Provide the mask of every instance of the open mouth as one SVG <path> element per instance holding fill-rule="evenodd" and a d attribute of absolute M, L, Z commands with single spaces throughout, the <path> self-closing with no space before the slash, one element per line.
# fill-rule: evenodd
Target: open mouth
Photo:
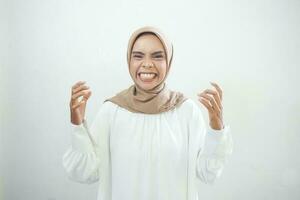
<path fill-rule="evenodd" d="M 151 71 L 151 73 L 139 72 L 138 75 L 139 78 L 142 82 L 149 83 L 155 80 L 157 76 L 157 75 L 156 73 L 152 73 Z"/>

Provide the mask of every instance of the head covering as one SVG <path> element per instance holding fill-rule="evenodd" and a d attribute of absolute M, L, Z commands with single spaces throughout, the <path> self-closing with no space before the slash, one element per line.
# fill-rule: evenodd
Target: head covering
<path fill-rule="evenodd" d="M 167 40 L 164 34 L 157 28 L 149 26 L 145 26 L 136 30 L 131 36 L 128 43 L 127 54 L 127 60 L 129 72 L 135 84 L 124 90 L 116 94 L 115 96 L 105 100 L 104 102 L 110 101 L 132 112 L 139 113 L 156 114 L 168 111 L 173 109 L 176 107 L 181 105 L 187 98 L 180 92 L 173 91 L 169 90 L 165 82 L 170 68 L 173 56 L 173 46 L 171 42 Z M 165 51 L 167 62 L 167 67 L 166 74 L 162 81 L 158 85 L 153 88 L 149 90 L 144 90 L 143 88 L 139 87 L 130 71 L 130 60 L 133 46 L 138 37 L 144 33 L 151 33 L 157 36 L 163 45 Z"/>

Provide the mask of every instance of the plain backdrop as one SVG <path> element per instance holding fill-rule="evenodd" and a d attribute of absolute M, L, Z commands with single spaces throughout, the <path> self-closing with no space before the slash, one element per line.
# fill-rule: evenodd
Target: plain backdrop
<path fill-rule="evenodd" d="M 195 1 L 142 1 L 60 0 L 45 1 L 35 0 L 0 0 L 0 82 L 1 140 L 0 149 L 1 156 L 0 199 L 11 200 L 71 200 L 96 199 L 97 195 L 98 183 L 87 185 L 69 181 L 62 167 L 62 156 L 70 144 L 70 119 L 69 104 L 72 85 L 81 80 L 86 81 L 93 93 L 87 105 L 86 117 L 90 125 L 104 98 L 110 97 L 133 84 L 128 72 L 126 57 L 127 44 L 129 37 L 134 30 L 142 26 L 149 25 L 156 26 L 163 30 L 174 44 L 174 57 L 173 64 L 166 82 L 172 90 L 180 91 L 197 102 L 203 112 L 208 126 L 208 114 L 206 109 L 197 99 L 197 94 L 208 88 L 213 88 L 208 81 L 216 81 L 223 90 L 224 121 L 231 126 L 234 143 L 234 151 L 221 176 L 213 185 L 202 184 L 200 199 L 219 200 L 279 200 L 284 199 L 295 200 L 300 199 L 300 134 L 299 130 L 300 114 L 299 74 L 300 60 L 300 1 L 285 0 Z"/>

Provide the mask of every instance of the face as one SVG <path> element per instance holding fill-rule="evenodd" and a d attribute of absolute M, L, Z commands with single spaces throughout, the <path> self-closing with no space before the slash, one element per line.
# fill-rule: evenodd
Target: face
<path fill-rule="evenodd" d="M 145 90 L 149 90 L 153 88 L 162 82 L 166 74 L 167 66 L 166 56 L 163 45 L 156 35 L 150 34 L 144 34 L 137 39 L 134 44 L 131 55 L 130 62 L 129 70 L 131 75 L 135 79 L 135 83 L 141 88 Z"/>

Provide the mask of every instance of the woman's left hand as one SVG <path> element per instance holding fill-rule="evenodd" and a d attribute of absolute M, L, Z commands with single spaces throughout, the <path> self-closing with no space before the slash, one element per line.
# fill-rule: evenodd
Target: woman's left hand
<path fill-rule="evenodd" d="M 208 124 L 210 125 L 212 129 L 219 130 L 223 129 L 224 127 L 223 122 L 223 118 L 222 109 L 223 111 L 222 102 L 222 91 L 221 89 L 216 83 L 210 82 L 216 89 L 216 91 L 211 89 L 207 89 L 201 93 L 198 94 L 198 99 L 207 109 L 208 110 L 210 123 Z"/>

